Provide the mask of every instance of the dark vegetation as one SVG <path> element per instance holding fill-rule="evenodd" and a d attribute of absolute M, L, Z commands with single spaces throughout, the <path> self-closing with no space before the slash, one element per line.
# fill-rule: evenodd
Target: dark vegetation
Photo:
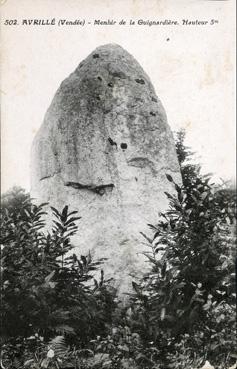
<path fill-rule="evenodd" d="M 176 147 L 183 180 L 183 186 L 176 184 L 171 176 L 167 175 L 174 188 L 174 194 L 166 194 L 170 201 L 168 210 L 160 215 L 156 225 L 147 225 L 155 232 L 152 239 L 144 235 L 147 242 L 147 258 L 151 270 L 139 281 L 133 282 L 133 291 L 125 306 L 119 302 L 111 280 L 106 280 L 103 271 L 103 260 L 92 260 L 91 255 L 79 256 L 73 253 L 71 238 L 80 226 L 80 217 L 66 207 L 61 212 L 51 207 L 54 217 L 51 232 L 43 233 L 45 205 L 35 206 L 24 190 L 17 188 L 2 196 L 1 221 L 1 367 L 6 369 L 29 368 L 76 368 L 86 369 L 93 368 L 137 368 L 141 369 L 198 368 L 208 359 L 216 368 L 226 368 L 236 361 L 235 314 L 235 257 L 234 253 L 235 193 L 226 186 L 219 188 L 210 182 L 210 178 L 201 174 L 199 166 L 191 163 L 192 154 L 184 144 L 184 131 L 177 133 Z M 100 277 L 97 281 L 94 274 L 100 272 Z"/>

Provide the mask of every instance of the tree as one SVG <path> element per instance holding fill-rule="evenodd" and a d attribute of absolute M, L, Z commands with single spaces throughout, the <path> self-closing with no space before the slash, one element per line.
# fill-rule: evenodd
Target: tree
<path fill-rule="evenodd" d="M 22 188 L 18 186 L 15 186 L 1 196 L 1 211 L 7 210 L 11 212 L 13 215 L 13 213 L 17 214 L 25 203 L 30 202 L 30 195 Z"/>
<path fill-rule="evenodd" d="M 188 147 L 185 144 L 185 138 L 186 134 L 184 129 L 182 129 L 176 133 L 176 138 L 175 142 L 176 150 L 177 155 L 181 171 L 182 181 L 183 185 L 185 188 L 190 187 L 191 183 L 200 175 L 201 166 L 197 164 L 193 163 L 193 157 L 195 153 Z"/>

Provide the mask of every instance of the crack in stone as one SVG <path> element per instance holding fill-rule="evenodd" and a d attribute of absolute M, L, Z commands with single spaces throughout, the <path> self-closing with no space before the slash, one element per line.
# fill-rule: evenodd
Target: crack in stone
<path fill-rule="evenodd" d="M 55 172 L 55 173 L 44 176 L 41 178 L 40 177 L 40 181 L 50 178 L 54 177 L 55 175 L 60 173 L 60 171 L 59 171 Z"/>
<path fill-rule="evenodd" d="M 104 195 L 107 189 L 109 189 L 112 191 L 114 187 L 114 184 L 110 183 L 111 184 L 97 185 L 98 186 L 93 185 L 89 185 L 83 184 L 76 182 L 67 182 L 66 181 L 65 186 L 71 187 L 77 189 L 88 190 L 100 195 L 100 196 Z"/>
<path fill-rule="evenodd" d="M 115 146 L 117 149 L 117 143 L 114 141 L 113 140 L 111 137 L 108 137 L 108 140 L 111 146 Z"/>

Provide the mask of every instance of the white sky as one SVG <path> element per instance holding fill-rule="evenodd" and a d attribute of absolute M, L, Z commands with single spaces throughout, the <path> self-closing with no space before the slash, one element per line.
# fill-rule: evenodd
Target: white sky
<path fill-rule="evenodd" d="M 30 149 L 33 138 L 42 123 L 44 115 L 59 85 L 93 49 L 102 44 L 111 43 L 118 43 L 134 56 L 148 74 L 166 110 L 170 127 L 173 131 L 183 127 L 187 129 L 187 143 L 196 151 L 205 172 L 215 172 L 217 177 L 233 178 L 235 171 L 235 29 L 235 0 L 218 1 L 208 0 L 60 0 L 2 0 L 1 13 L 1 49 L 2 53 L 1 72 L 2 164 L 2 192 L 17 184 L 30 190 Z M 22 19 L 45 19 L 49 18 L 73 20 L 80 19 L 93 23 L 94 19 L 137 20 L 163 20 L 168 19 L 182 21 L 182 19 L 199 20 L 218 19 L 218 24 L 206 26 L 95 26 L 91 25 L 79 26 L 21 26 Z M 4 26 L 5 19 L 18 19 L 19 26 Z"/>

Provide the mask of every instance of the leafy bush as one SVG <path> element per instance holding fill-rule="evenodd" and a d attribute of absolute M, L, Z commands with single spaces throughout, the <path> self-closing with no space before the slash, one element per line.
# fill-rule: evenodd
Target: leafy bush
<path fill-rule="evenodd" d="M 234 327 L 235 321 L 235 302 L 236 296 L 234 288 L 235 276 L 233 230 L 234 218 L 234 199 L 232 193 L 224 189 L 218 190 L 210 181 L 210 177 L 200 175 L 200 168 L 185 162 L 188 152 L 182 148 L 183 135 L 177 149 L 182 150 L 179 156 L 183 181 L 182 187 L 176 184 L 171 176 L 167 175 L 168 180 L 172 183 L 176 191 L 176 195 L 166 194 L 170 202 L 169 209 L 164 213 L 159 214 L 161 218 L 157 225 L 149 225 L 154 231 L 154 238 L 150 239 L 145 236 L 148 241 L 150 251 L 145 253 L 151 266 L 151 270 L 143 279 L 140 284 L 134 283 L 135 294 L 134 298 L 135 314 L 138 331 L 146 342 L 153 341 L 162 353 L 162 360 L 166 367 L 182 368 L 176 362 L 186 363 L 181 357 L 182 345 L 186 345 L 186 361 L 196 360 L 193 354 L 198 352 L 200 357 L 207 357 L 210 362 L 218 364 L 223 363 L 227 364 L 226 360 L 233 361 L 236 342 Z"/>
<path fill-rule="evenodd" d="M 44 224 L 43 217 L 45 213 L 43 204 L 39 206 L 33 205 L 28 198 L 16 209 L 5 207 L 1 213 L 2 230 L 1 235 L 1 280 L 2 284 L 1 297 L 1 338 L 5 343 L 4 350 L 8 348 L 6 355 L 11 357 L 10 346 L 15 348 L 14 358 L 23 356 L 26 347 L 34 346 L 29 344 L 36 335 L 46 342 L 58 334 L 65 335 L 68 343 L 76 343 L 82 348 L 86 346 L 92 338 L 99 334 L 105 334 L 107 330 L 107 325 L 111 324 L 115 293 L 108 281 L 104 280 L 103 270 L 100 281 L 94 281 L 94 272 L 101 267 L 102 260 L 93 261 L 90 255 L 78 257 L 73 251 L 73 247 L 69 238 L 74 235 L 77 230 L 76 222 L 80 219 L 75 211 L 70 213 L 67 206 L 60 212 L 52 207 L 54 218 L 54 225 L 51 231 L 46 235 L 43 231 Z"/>

